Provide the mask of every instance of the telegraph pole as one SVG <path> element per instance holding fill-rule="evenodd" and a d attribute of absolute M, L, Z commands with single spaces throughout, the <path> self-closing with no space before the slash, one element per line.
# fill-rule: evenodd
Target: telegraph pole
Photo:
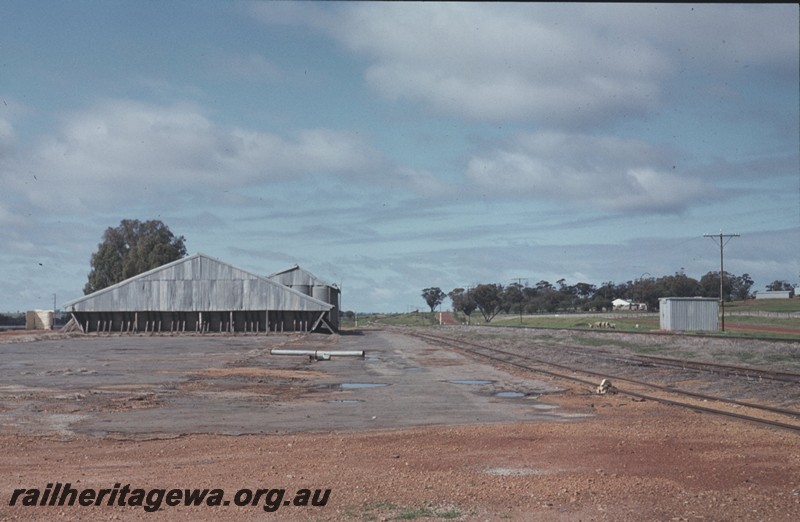
<path fill-rule="evenodd" d="M 704 234 L 704 237 L 708 237 L 719 243 L 720 249 L 720 292 L 719 294 L 720 298 L 721 320 L 721 331 L 725 331 L 724 299 L 723 289 L 724 271 L 724 255 L 723 253 L 725 244 L 732 238 L 741 236 L 738 234 L 723 234 L 721 230 L 718 235 Z"/>
<path fill-rule="evenodd" d="M 522 292 L 522 283 L 523 279 L 527 284 L 528 279 L 526 278 L 515 278 L 514 280 L 518 282 L 521 297 L 519 307 L 519 317 L 520 325 L 522 325 L 522 305 L 524 302 L 524 296 Z"/>

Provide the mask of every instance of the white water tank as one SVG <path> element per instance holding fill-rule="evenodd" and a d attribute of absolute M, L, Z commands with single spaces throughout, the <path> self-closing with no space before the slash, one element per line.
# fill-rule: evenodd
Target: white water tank
<path fill-rule="evenodd" d="M 52 330 L 54 322 L 54 312 L 51 310 L 35 310 L 26 312 L 26 330 Z"/>

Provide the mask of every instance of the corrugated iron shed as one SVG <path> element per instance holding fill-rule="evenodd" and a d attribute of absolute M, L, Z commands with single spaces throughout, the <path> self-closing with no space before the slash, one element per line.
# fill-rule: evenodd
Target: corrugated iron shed
<path fill-rule="evenodd" d="M 700 298 L 670 297 L 659 299 L 660 319 L 660 329 L 671 331 L 717 331 L 719 327 L 719 300 L 714 298 Z"/>
<path fill-rule="evenodd" d="M 161 325 L 159 329 L 166 328 L 164 323 L 168 321 L 172 330 L 176 324 L 185 329 L 187 320 L 197 332 L 207 328 L 235 331 L 250 328 L 256 331 L 267 331 L 269 327 L 282 330 L 313 329 L 308 323 L 332 325 L 330 314 L 334 306 L 263 276 L 252 273 L 203 254 L 199 253 L 154 269 L 78 299 L 68 302 L 64 305 L 82 324 L 89 323 L 89 329 L 102 320 L 108 329 L 125 329 L 125 322 L 132 323 L 132 329 L 142 324 L 139 313 L 146 318 L 145 328 L 151 327 L 158 320 Z"/>

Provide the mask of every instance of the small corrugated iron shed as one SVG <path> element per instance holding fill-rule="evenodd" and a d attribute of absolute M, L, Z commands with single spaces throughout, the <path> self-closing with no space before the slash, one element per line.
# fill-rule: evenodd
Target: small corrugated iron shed
<path fill-rule="evenodd" d="M 164 265 L 78 299 L 65 303 L 65 308 L 83 331 L 221 331 L 312 331 L 320 329 L 336 331 L 336 324 L 331 318 L 334 307 L 330 304 L 265 277 L 247 271 L 203 254 L 199 253 Z"/>
<path fill-rule="evenodd" d="M 717 298 L 685 297 L 670 297 L 666 298 L 659 298 L 660 320 L 660 329 L 671 331 L 717 331 L 719 327 L 719 302 Z"/>

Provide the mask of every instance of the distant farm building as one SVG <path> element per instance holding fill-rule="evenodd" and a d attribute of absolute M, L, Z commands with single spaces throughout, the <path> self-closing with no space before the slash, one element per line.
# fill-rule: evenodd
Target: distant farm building
<path fill-rule="evenodd" d="M 310 294 L 285 285 L 276 280 L 249 272 L 203 254 L 198 253 L 151 270 L 78 299 L 65 303 L 65 310 L 72 315 L 72 323 L 83 332 L 111 331 L 130 332 L 251 332 L 322 331 L 334 333 L 338 328 L 338 290 L 329 292 L 327 300 L 317 299 Z M 300 271 L 315 279 L 309 272 Z M 327 302 L 335 298 L 335 303 Z"/>
<path fill-rule="evenodd" d="M 756 299 L 789 299 L 794 297 L 794 290 L 786 290 L 782 291 L 772 291 L 756 292 Z"/>
<path fill-rule="evenodd" d="M 613 310 L 617 311 L 624 310 L 646 311 L 648 306 L 644 303 L 636 303 L 632 301 L 624 299 L 618 298 L 612 301 Z"/>
<path fill-rule="evenodd" d="M 659 299 L 660 329 L 671 331 L 717 331 L 719 319 L 719 300 L 714 298 L 683 298 L 672 297 Z"/>

